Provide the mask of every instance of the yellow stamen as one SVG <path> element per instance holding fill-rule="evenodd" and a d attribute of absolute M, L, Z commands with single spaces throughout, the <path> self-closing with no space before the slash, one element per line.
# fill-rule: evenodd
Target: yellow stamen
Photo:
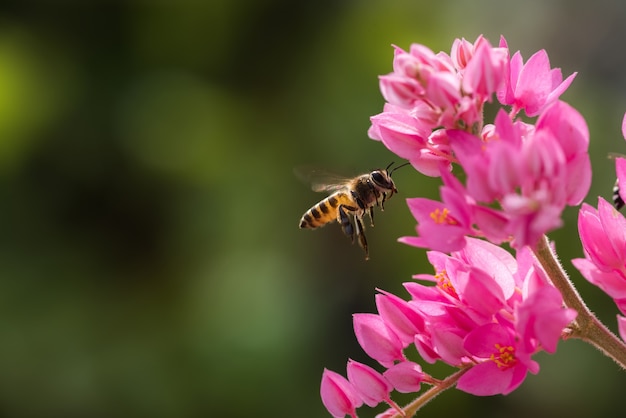
<path fill-rule="evenodd" d="M 430 216 L 436 224 L 442 225 L 443 224 L 452 225 L 456 225 L 459 223 L 452 217 L 451 217 L 448 209 L 444 208 L 443 210 L 437 209 L 429 214 Z"/>
<path fill-rule="evenodd" d="M 455 289 L 450 280 L 445 269 L 440 271 L 435 274 L 435 278 L 437 281 L 437 285 L 440 289 L 449 294 L 455 297 L 458 297 L 456 293 Z"/>
<path fill-rule="evenodd" d="M 517 362 L 515 355 L 515 351 L 514 347 L 510 346 L 502 346 L 499 344 L 495 344 L 495 348 L 499 351 L 499 355 L 493 354 L 490 356 L 490 360 L 494 361 L 499 369 L 505 370 L 509 368 L 514 366 Z"/>

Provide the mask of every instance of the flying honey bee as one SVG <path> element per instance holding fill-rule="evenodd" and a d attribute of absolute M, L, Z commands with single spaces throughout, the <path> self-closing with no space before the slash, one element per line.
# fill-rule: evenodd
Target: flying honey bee
<path fill-rule="evenodd" d="M 613 187 L 612 194 L 612 198 L 614 206 L 619 211 L 625 204 L 624 200 L 620 197 L 620 190 L 617 178 Z M 626 158 L 626 156 L 622 154 L 614 153 L 609 153 L 609 159 L 622 158 Z"/>
<path fill-rule="evenodd" d="M 623 199 L 621 198 L 620 194 L 620 190 L 618 182 L 618 180 L 616 180 L 613 187 L 613 191 L 612 198 L 614 206 L 618 211 L 623 207 L 624 207 L 625 203 Z"/>
<path fill-rule="evenodd" d="M 403 164 L 390 171 L 393 162 L 384 169 L 377 169 L 365 174 L 360 175 L 354 178 L 331 182 L 319 182 L 313 184 L 313 190 L 320 192 L 324 191 L 332 193 L 307 211 L 302 217 L 299 224 L 300 228 L 314 229 L 323 226 L 336 220 L 341 226 L 344 233 L 354 242 L 356 236 L 360 245 L 365 252 L 365 260 L 369 259 L 368 243 L 364 232 L 363 217 L 367 214 L 370 219 L 370 225 L 374 227 L 374 206 L 380 207 L 381 211 L 384 210 L 384 204 L 393 194 L 398 192 L 391 176 L 394 171 L 408 164 Z M 351 215 L 355 221 L 349 220 Z"/>

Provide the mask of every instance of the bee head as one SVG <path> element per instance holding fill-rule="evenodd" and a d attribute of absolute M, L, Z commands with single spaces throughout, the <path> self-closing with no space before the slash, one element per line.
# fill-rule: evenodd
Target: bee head
<path fill-rule="evenodd" d="M 391 162 L 384 170 L 375 170 L 370 173 L 370 179 L 376 186 L 384 191 L 393 193 L 397 193 L 397 190 L 393 181 L 391 177 L 394 171 L 404 166 L 409 164 L 408 162 L 396 167 L 392 170 L 389 170 L 394 163 L 395 162 Z"/>

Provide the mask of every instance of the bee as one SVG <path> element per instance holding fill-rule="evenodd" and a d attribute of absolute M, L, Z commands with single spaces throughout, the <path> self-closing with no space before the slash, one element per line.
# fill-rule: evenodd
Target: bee
<path fill-rule="evenodd" d="M 393 194 L 398 192 L 391 176 L 394 171 L 408 164 L 403 164 L 390 171 L 393 162 L 384 169 L 377 169 L 365 174 L 338 182 L 313 184 L 313 190 L 320 192 L 324 191 L 333 193 L 306 211 L 299 222 L 300 229 L 316 229 L 336 220 L 340 225 L 344 234 L 354 243 L 355 235 L 360 246 L 365 251 L 365 260 L 369 259 L 368 245 L 363 224 L 363 216 L 368 215 L 370 219 L 370 225 L 374 227 L 374 205 L 384 211 L 384 204 Z M 353 223 L 349 218 L 353 217 Z"/>
<path fill-rule="evenodd" d="M 626 204 L 620 195 L 620 191 L 619 182 L 616 178 L 612 191 L 612 199 L 614 207 L 619 210 Z M 609 153 L 609 159 L 626 158 L 626 156 L 622 154 L 614 153 Z"/>
<path fill-rule="evenodd" d="M 619 187 L 618 180 L 616 180 L 613 187 L 613 191 L 612 198 L 614 206 L 617 210 L 620 210 L 625 204 L 624 200 L 621 198 L 620 193 L 620 189 Z"/>

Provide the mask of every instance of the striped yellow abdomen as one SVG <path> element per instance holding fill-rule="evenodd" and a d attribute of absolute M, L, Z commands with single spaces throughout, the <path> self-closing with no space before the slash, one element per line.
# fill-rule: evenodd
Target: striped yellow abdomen
<path fill-rule="evenodd" d="M 306 212 L 302 217 L 300 221 L 300 228 L 305 228 L 314 229 L 322 226 L 337 219 L 337 212 L 339 205 L 345 205 L 351 207 L 355 206 L 352 200 L 345 192 L 336 192 L 318 203 Z"/>

